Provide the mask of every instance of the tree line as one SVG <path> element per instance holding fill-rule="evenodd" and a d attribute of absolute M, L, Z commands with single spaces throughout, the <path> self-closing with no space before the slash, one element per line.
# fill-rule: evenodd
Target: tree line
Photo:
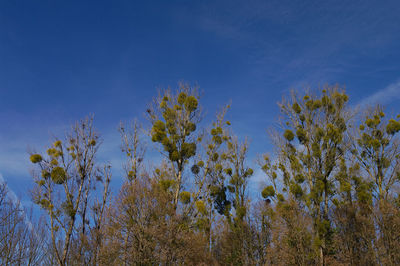
<path fill-rule="evenodd" d="M 6 184 L 0 185 L 0 262 L 4 265 L 269 265 L 400 265 L 400 144 L 398 134 L 400 130 L 400 116 L 388 117 L 383 107 L 378 105 L 358 110 L 348 104 L 348 95 L 340 86 L 328 86 L 313 91 L 299 92 L 293 91 L 278 104 L 280 115 L 278 125 L 269 131 L 275 152 L 260 155 L 257 164 L 265 175 L 266 187 L 260 188 L 262 200 L 251 200 L 248 184 L 256 169 L 249 168 L 248 156 L 249 142 L 235 135 L 226 116 L 230 106 L 224 106 L 207 128 L 202 126 L 203 113 L 198 89 L 182 84 L 175 91 L 162 89 L 145 112 L 151 128 L 145 130 L 138 121 L 120 125 L 121 151 L 125 157 L 123 186 L 111 195 L 111 165 L 101 164 L 96 156 L 102 141 L 91 117 L 78 121 L 63 138 L 55 138 L 53 144 L 41 153 L 32 152 L 29 156 L 33 166 L 32 177 L 35 183 L 31 191 L 32 201 L 43 209 L 43 215 L 38 219 L 7 195 Z M 149 145 L 145 145 L 148 138 L 164 160 L 145 165 Z"/>

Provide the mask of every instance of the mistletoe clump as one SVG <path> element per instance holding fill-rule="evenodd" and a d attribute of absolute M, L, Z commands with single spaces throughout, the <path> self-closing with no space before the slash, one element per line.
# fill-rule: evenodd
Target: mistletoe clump
<path fill-rule="evenodd" d="M 66 174 L 65 170 L 61 167 L 55 167 L 51 172 L 51 178 L 54 183 L 59 184 L 63 184 L 65 182 L 66 178 Z"/>

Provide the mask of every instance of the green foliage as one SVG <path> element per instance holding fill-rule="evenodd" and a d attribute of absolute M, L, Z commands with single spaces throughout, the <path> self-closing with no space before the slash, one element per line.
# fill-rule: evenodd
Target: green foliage
<path fill-rule="evenodd" d="M 43 159 L 41 155 L 39 154 L 34 154 L 30 156 L 30 159 L 32 163 L 40 163 Z"/>
<path fill-rule="evenodd" d="M 231 209 L 231 203 L 228 199 L 226 193 L 227 187 L 223 186 L 217 186 L 214 185 L 210 186 L 210 192 L 211 196 L 214 200 L 214 204 L 215 208 L 219 214 L 224 215 L 229 215 L 229 213 Z"/>
<path fill-rule="evenodd" d="M 254 171 L 252 170 L 254 169 L 248 168 L 244 174 L 244 177 L 247 178 L 253 175 Z"/>
<path fill-rule="evenodd" d="M 327 254 L 327 250 L 332 248 L 331 243 L 332 230 L 326 226 L 331 224 L 331 214 L 329 210 L 330 206 L 334 205 L 332 201 L 337 193 L 345 193 L 348 189 L 346 181 L 336 182 L 338 177 L 337 172 L 341 158 L 343 158 L 347 148 L 344 142 L 346 132 L 349 126 L 349 117 L 346 112 L 346 106 L 348 98 L 344 91 L 337 87 L 330 87 L 316 94 L 308 94 L 301 98 L 294 93 L 289 101 L 284 101 L 280 106 L 284 116 L 283 127 L 283 136 L 288 142 L 280 144 L 277 163 L 273 166 L 268 162 L 261 168 L 266 172 L 274 186 L 270 186 L 264 189 L 261 195 L 266 198 L 275 194 L 278 201 L 277 205 L 287 206 L 283 193 L 288 194 L 288 202 L 292 200 L 301 206 L 305 206 L 304 210 L 313 222 L 314 226 L 314 240 L 322 244 L 317 247 L 322 249 L 323 255 Z M 282 193 L 275 192 L 272 187 L 278 187 L 277 170 L 282 178 Z M 335 185 L 339 183 L 343 186 L 341 192 Z M 296 138 L 300 145 L 296 145 L 291 142 Z M 296 243 L 295 239 L 288 237 L 291 242 Z"/>
<path fill-rule="evenodd" d="M 56 235 L 55 244 L 64 243 L 62 238 L 70 221 L 78 221 L 72 227 L 72 241 L 78 241 L 68 248 L 74 252 L 80 248 L 79 235 L 83 226 L 87 226 L 87 234 L 82 236 L 82 254 L 90 254 L 90 244 L 102 243 L 95 252 L 104 252 L 111 258 L 105 264 L 123 264 L 120 258 L 144 264 L 176 264 L 279 265 L 356 264 L 369 265 L 380 264 L 397 265 L 395 259 L 398 243 L 398 213 L 400 198 L 396 190 L 400 181 L 398 136 L 400 120 L 387 118 L 381 108 L 368 113 L 361 123 L 351 124 L 349 119 L 354 116 L 347 107 L 348 97 L 341 89 L 335 87 L 300 97 L 294 94 L 280 105 L 283 118 L 281 130 L 275 135 L 277 155 L 260 158 L 260 168 L 269 177 L 268 185 L 262 189 L 260 202 L 251 202 L 248 196 L 247 184 L 254 171 L 245 164 L 247 144 L 240 143 L 227 126 L 231 124 L 220 115 L 210 130 L 199 130 L 199 97 L 187 88 L 182 88 L 175 94 L 166 91 L 148 111 L 151 123 L 151 140 L 159 145 L 165 158 L 162 165 L 157 165 L 153 173 L 139 174 L 128 164 L 126 169 L 129 181 L 121 190 L 122 200 L 105 207 L 109 216 L 105 218 L 106 230 L 97 230 L 96 226 L 104 220 L 95 220 L 101 209 L 96 205 L 92 206 L 95 219 L 83 217 L 84 194 L 91 196 L 90 190 L 94 184 L 82 183 L 84 191 L 78 200 L 77 192 L 81 180 L 87 181 L 86 169 L 99 169 L 92 163 L 82 167 L 85 152 L 78 144 L 83 142 L 87 151 L 93 151 L 99 142 L 97 137 L 78 138 L 54 142 L 48 150 L 46 159 L 37 153 L 30 156 L 31 163 L 36 163 L 34 201 L 54 219 L 53 232 L 65 230 Z M 187 255 L 205 250 L 210 260 L 186 261 Z M 86 258 L 76 262 L 73 254 L 66 259 L 69 263 L 84 264 Z M 127 159 L 132 159 L 134 152 L 126 148 Z M 383 204 L 388 204 L 392 209 L 385 214 Z M 362 260 L 369 252 L 373 260 Z M 97 172 L 89 174 L 95 181 Z M 195 248 L 186 250 L 192 242 Z M 185 186 L 190 191 L 182 191 Z"/>
<path fill-rule="evenodd" d="M 301 127 L 298 127 L 296 131 L 296 133 L 298 140 L 301 144 L 305 144 L 308 140 L 306 131 Z"/>
<path fill-rule="evenodd" d="M 290 191 L 295 197 L 299 198 L 303 196 L 303 191 L 300 185 L 296 183 L 294 183 L 290 185 Z"/>
<path fill-rule="evenodd" d="M 400 130 L 400 122 L 393 119 L 390 119 L 388 123 L 386 128 L 386 132 L 391 135 L 393 135 L 399 132 Z"/>
<path fill-rule="evenodd" d="M 65 201 L 67 202 L 63 202 L 61 206 L 65 214 L 71 218 L 75 216 L 76 214 L 76 209 L 75 211 L 73 204 L 69 201 Z"/>
<path fill-rule="evenodd" d="M 135 176 L 135 172 L 131 170 L 132 171 L 129 171 L 127 175 L 129 180 L 132 180 Z"/>
<path fill-rule="evenodd" d="M 184 104 L 187 97 L 186 93 L 184 92 L 180 92 L 178 96 L 177 102 L 178 100 L 179 105 L 183 105 Z"/>
<path fill-rule="evenodd" d="M 159 183 L 161 188 L 165 191 L 166 191 L 175 183 L 174 180 L 166 179 L 162 179 L 164 180 L 160 180 Z"/>
<path fill-rule="evenodd" d="M 50 156 L 57 157 L 58 155 L 58 150 L 55 148 L 50 148 L 47 150 L 47 154 Z"/>
<path fill-rule="evenodd" d="M 205 201 L 199 200 L 195 202 L 195 205 L 197 209 L 201 214 L 205 215 L 207 214 L 207 210 L 204 202 Z"/>
<path fill-rule="evenodd" d="M 296 114 L 300 114 L 301 113 L 301 109 L 300 105 L 296 102 L 294 104 L 293 102 L 292 108 L 295 112 Z"/>
<path fill-rule="evenodd" d="M 50 205 L 50 202 L 46 199 L 42 199 L 38 201 L 38 202 L 41 207 L 41 208 L 45 209 L 49 209 Z"/>
<path fill-rule="evenodd" d="M 275 195 L 275 188 L 274 190 L 273 186 L 268 186 L 264 188 L 261 193 L 263 198 L 274 197 Z"/>
<path fill-rule="evenodd" d="M 45 185 L 45 181 L 43 180 L 38 180 L 36 183 L 40 186 L 41 186 Z"/>
<path fill-rule="evenodd" d="M 41 175 L 44 179 L 48 179 L 50 177 L 50 173 L 46 170 L 44 170 L 46 169 L 42 170 Z"/>
<path fill-rule="evenodd" d="M 393 178 L 395 174 L 396 165 L 400 163 L 397 156 L 399 147 L 395 136 L 400 130 L 400 122 L 393 119 L 386 120 L 382 107 L 378 106 L 366 115 L 364 124 L 360 125 L 360 136 L 356 139 L 355 148 L 351 151 L 357 158 L 362 166 L 366 169 L 371 179 L 375 181 L 374 185 L 380 199 L 387 196 L 387 191 L 393 186 L 395 182 Z M 365 189 L 356 193 L 360 194 L 360 200 L 364 202 L 371 202 L 369 193 L 364 193 Z"/>
<path fill-rule="evenodd" d="M 207 218 L 199 218 L 201 219 L 197 219 L 196 224 L 196 226 L 199 230 L 208 231 L 210 230 L 210 220 Z"/>
<path fill-rule="evenodd" d="M 326 220 L 320 220 L 322 221 L 317 221 L 317 226 L 318 232 L 320 236 L 326 235 L 331 230 L 331 226 L 330 221 Z"/>
<path fill-rule="evenodd" d="M 62 144 L 63 143 L 59 140 L 56 140 L 58 141 L 55 141 L 53 145 L 55 146 L 53 147 L 60 148 Z"/>
<path fill-rule="evenodd" d="M 304 175 L 300 174 L 297 174 L 294 178 L 296 182 L 300 184 L 304 182 L 305 180 L 305 179 Z"/>
<path fill-rule="evenodd" d="M 189 138 L 196 130 L 196 112 L 198 108 L 198 100 L 194 95 L 190 95 L 188 91 L 184 88 L 181 88 L 181 91 L 176 95 L 166 96 L 170 93 L 165 91 L 166 95 L 162 99 L 159 106 L 160 116 L 158 119 L 151 118 L 152 120 L 151 137 L 153 142 L 156 142 L 161 144 L 167 153 L 170 160 L 179 164 L 178 168 L 181 168 L 186 160 L 192 157 L 196 154 L 196 144 L 194 141 L 190 141 Z"/>
<path fill-rule="evenodd" d="M 66 174 L 65 170 L 61 167 L 60 167 L 56 166 L 58 167 L 53 168 L 51 172 L 51 178 L 54 183 L 59 184 L 63 184 L 66 180 Z"/>
<path fill-rule="evenodd" d="M 288 141 L 292 141 L 294 138 L 294 134 L 291 130 L 287 129 L 286 131 L 285 129 L 284 136 Z"/>
<path fill-rule="evenodd" d="M 212 157 L 212 161 L 216 162 L 218 160 L 219 156 L 219 154 L 217 153 L 213 153 Z"/>
<path fill-rule="evenodd" d="M 341 182 L 340 186 L 340 190 L 344 192 L 350 192 L 351 190 L 351 184 L 349 182 L 343 181 L 345 182 Z"/>
<path fill-rule="evenodd" d="M 186 204 L 190 203 L 191 199 L 191 193 L 187 191 L 182 191 L 180 194 L 180 199 L 183 204 Z"/>
<path fill-rule="evenodd" d="M 239 206 L 236 208 L 236 212 L 237 220 L 241 220 L 245 217 L 247 212 L 247 208 L 244 206 Z"/>
<path fill-rule="evenodd" d="M 196 98 L 197 97 L 195 97 L 191 95 L 187 97 L 184 103 L 186 110 L 189 110 L 187 111 L 192 112 L 196 110 L 198 106 L 198 102 Z"/>
<path fill-rule="evenodd" d="M 152 130 L 152 141 L 156 142 L 160 142 L 163 141 L 166 136 L 166 130 L 165 125 L 162 121 L 158 120 L 154 122 Z M 164 144 L 167 145 L 168 145 L 168 142 Z"/>
<path fill-rule="evenodd" d="M 200 168 L 198 164 L 194 164 L 191 168 L 192 173 L 196 175 L 199 174 L 200 170 Z"/>
<path fill-rule="evenodd" d="M 183 143 L 182 146 L 181 151 L 181 155 L 182 159 L 187 159 L 193 157 L 196 153 L 196 144 L 194 143 Z"/>
<path fill-rule="evenodd" d="M 230 168 L 226 168 L 225 171 L 226 174 L 231 176 L 232 174 L 232 169 Z"/>

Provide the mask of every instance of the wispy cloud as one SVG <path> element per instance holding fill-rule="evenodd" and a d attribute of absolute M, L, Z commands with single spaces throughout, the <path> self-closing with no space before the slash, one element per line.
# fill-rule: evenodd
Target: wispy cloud
<path fill-rule="evenodd" d="M 400 99 L 400 81 L 391 84 L 385 88 L 381 90 L 380 90 L 373 94 L 361 100 L 357 105 L 361 107 L 367 105 L 378 104 L 376 103 L 383 104 L 388 104 L 396 100 Z"/>
<path fill-rule="evenodd" d="M 26 204 L 23 204 L 23 203 L 13 190 L 8 186 L 3 177 L 1 173 L 0 174 L 0 184 L 5 184 L 6 186 L 7 196 L 16 207 L 21 208 L 22 214 L 23 215 L 25 224 L 28 226 L 29 230 L 31 230 L 34 228 L 32 223 L 27 214 L 26 211 L 25 206 L 26 208 Z"/>
<path fill-rule="evenodd" d="M 362 59 L 378 56 L 377 51 L 381 51 L 380 56 L 388 51 L 387 47 L 391 45 L 397 38 L 390 33 L 399 26 L 398 20 L 389 20 L 394 14 L 387 9 L 371 1 L 366 2 L 356 1 L 349 3 L 341 0 L 334 5 L 319 1 L 289 1 L 283 5 L 281 1 L 268 1 L 250 0 L 244 4 L 239 1 L 221 1 L 217 3 L 207 3 L 206 7 L 199 9 L 198 19 L 200 27 L 221 37 L 230 39 L 230 47 L 239 47 L 241 51 L 240 55 L 250 68 L 245 71 L 251 72 L 262 80 L 267 79 L 267 84 L 278 84 L 281 88 L 288 87 L 303 87 L 307 85 L 315 86 L 335 82 L 341 82 L 341 77 L 350 72 L 363 71 L 370 71 L 361 63 Z"/>
<path fill-rule="evenodd" d="M 5 174 L 9 173 L 13 173 L 13 175 L 22 176 L 27 176 L 29 173 L 29 156 L 27 152 L 27 145 L 18 145 L 18 142 L 9 140 L 1 140 L 0 138 L 0 143 L 2 147 L 0 154 L 0 170 Z"/>
<path fill-rule="evenodd" d="M 8 187 L 6 182 L 4 178 L 0 172 L 0 184 L 5 184 L 7 188 L 7 193 L 8 197 L 13 201 L 11 202 L 18 203 L 19 201 L 19 199 L 13 190 Z"/>

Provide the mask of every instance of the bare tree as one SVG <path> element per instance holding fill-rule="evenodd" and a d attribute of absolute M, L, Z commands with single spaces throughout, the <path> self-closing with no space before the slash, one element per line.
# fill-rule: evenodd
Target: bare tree
<path fill-rule="evenodd" d="M 33 218 L 31 212 L 27 214 L 27 210 L 23 207 L 19 201 L 8 196 L 6 184 L 2 183 L 0 186 L 0 263 L 3 265 L 40 265 L 47 256 L 46 245 L 47 247 L 47 234 L 40 218 L 37 223 L 33 221 Z"/>
<path fill-rule="evenodd" d="M 105 171 L 101 171 L 96 162 L 96 156 L 100 143 L 100 138 L 93 126 L 93 116 L 80 121 L 73 126 L 71 131 L 63 141 L 56 139 L 52 147 L 48 148 L 46 157 L 39 154 L 31 154 L 30 160 L 37 165 L 37 171 L 33 173 L 36 185 L 32 192 L 34 202 L 47 212 L 52 245 L 58 265 L 66 265 L 69 261 L 74 262 L 87 263 L 92 260 L 93 253 L 85 251 L 85 244 L 90 234 L 90 224 L 94 222 L 99 226 L 96 220 L 92 221 L 89 215 L 91 205 L 94 197 L 93 193 L 96 183 L 104 182 L 103 200 L 99 206 L 95 206 L 96 209 L 103 209 L 106 203 L 108 194 L 108 185 L 110 181 L 110 172 L 105 167 Z"/>

